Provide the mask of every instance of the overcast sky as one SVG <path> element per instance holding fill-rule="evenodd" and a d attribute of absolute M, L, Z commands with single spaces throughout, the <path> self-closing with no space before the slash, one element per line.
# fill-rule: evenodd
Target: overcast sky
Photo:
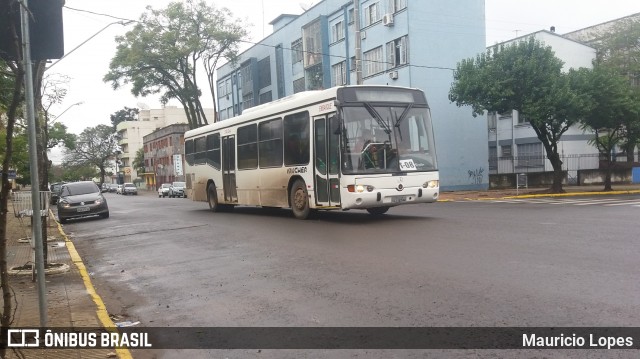
<path fill-rule="evenodd" d="M 65 112 L 59 119 L 73 132 L 79 134 L 85 127 L 100 124 L 110 124 L 109 115 L 125 107 L 137 107 L 141 103 L 157 109 L 160 105 L 156 97 L 136 98 L 126 89 L 114 91 L 102 79 L 107 72 L 109 63 L 115 52 L 115 36 L 123 34 L 132 27 L 113 23 L 120 18 L 137 20 L 147 5 L 163 9 L 170 0 L 67 0 L 63 12 L 65 36 L 65 52 L 69 55 L 53 66 L 49 72 L 67 75 L 72 78 L 68 95 L 62 104 L 52 109 L 53 114 Z M 487 45 L 507 40 L 520 35 L 555 26 L 556 32 L 561 34 L 640 12 L 640 2 L 632 0 L 486 0 L 486 21 Z M 267 24 L 281 13 L 301 13 L 303 8 L 319 1 L 255 0 L 220 0 L 213 2 L 216 6 L 229 8 L 237 18 L 246 19 L 251 25 L 251 40 L 258 41 L 271 32 L 271 26 Z M 92 36 L 96 35 L 70 54 L 72 50 Z M 210 99 L 202 105 L 206 107 L 213 107 Z M 407 0 L 416 3 L 422 0 Z M 60 159 L 54 153 L 53 158 Z"/>

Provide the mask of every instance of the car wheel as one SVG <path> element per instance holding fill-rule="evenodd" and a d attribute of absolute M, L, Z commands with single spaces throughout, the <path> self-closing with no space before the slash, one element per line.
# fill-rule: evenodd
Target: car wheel
<path fill-rule="evenodd" d="M 109 212 L 107 212 L 100 215 L 100 217 L 104 219 L 105 219 L 109 218 L 109 214 L 110 216 Z"/>
<path fill-rule="evenodd" d="M 308 193 L 305 182 L 301 179 L 297 179 L 294 183 L 291 189 L 290 194 L 290 202 L 293 213 L 296 218 L 303 220 L 309 218 L 311 211 L 309 204 Z"/>
<path fill-rule="evenodd" d="M 67 219 L 62 217 L 59 217 L 59 223 L 62 224 L 63 224 L 67 223 Z"/>
<path fill-rule="evenodd" d="M 374 208 L 368 208 L 367 211 L 368 212 L 372 215 L 376 216 L 385 214 L 389 209 L 391 207 L 376 207 Z"/>

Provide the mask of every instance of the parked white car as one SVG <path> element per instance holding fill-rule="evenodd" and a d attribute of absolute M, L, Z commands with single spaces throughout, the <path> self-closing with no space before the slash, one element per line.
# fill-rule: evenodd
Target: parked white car
<path fill-rule="evenodd" d="M 173 182 L 169 188 L 169 197 L 173 198 L 176 197 L 182 197 L 186 198 L 186 194 L 185 190 L 186 184 L 185 182 Z"/>
<path fill-rule="evenodd" d="M 163 198 L 169 195 L 169 190 L 171 186 L 171 184 L 169 183 L 165 183 L 161 185 L 158 190 L 158 196 Z"/>
<path fill-rule="evenodd" d="M 137 188 L 134 183 L 125 183 L 123 187 L 122 194 L 127 195 L 131 194 L 132 195 L 137 195 Z"/>

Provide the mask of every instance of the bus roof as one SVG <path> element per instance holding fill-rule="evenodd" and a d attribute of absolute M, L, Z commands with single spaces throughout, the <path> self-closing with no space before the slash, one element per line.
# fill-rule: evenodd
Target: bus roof
<path fill-rule="evenodd" d="M 362 88 L 390 88 L 388 87 L 401 88 L 395 86 L 373 85 L 353 85 L 351 86 L 340 86 L 322 90 L 304 91 L 254 107 L 244 110 L 242 114 L 238 116 L 194 129 L 190 130 L 185 133 L 185 138 L 196 136 L 211 131 L 233 126 L 242 123 L 256 119 L 283 112 L 315 103 L 323 102 L 336 97 L 339 88 L 359 87 Z"/>

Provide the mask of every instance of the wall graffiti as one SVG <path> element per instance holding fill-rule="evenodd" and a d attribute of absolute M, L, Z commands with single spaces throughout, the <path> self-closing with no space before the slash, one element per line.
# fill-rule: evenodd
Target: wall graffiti
<path fill-rule="evenodd" d="M 474 170 L 468 170 L 469 179 L 470 179 L 472 184 L 482 184 L 484 171 L 484 167 L 483 169 L 482 167 Z"/>

